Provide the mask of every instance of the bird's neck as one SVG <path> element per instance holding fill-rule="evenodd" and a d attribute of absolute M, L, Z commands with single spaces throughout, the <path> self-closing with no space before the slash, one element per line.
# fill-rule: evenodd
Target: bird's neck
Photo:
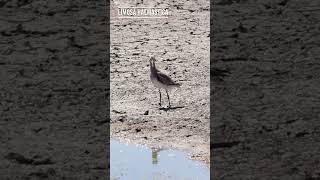
<path fill-rule="evenodd" d="M 156 67 L 154 63 L 150 62 L 150 69 L 152 73 L 153 73 L 157 72 Z"/>

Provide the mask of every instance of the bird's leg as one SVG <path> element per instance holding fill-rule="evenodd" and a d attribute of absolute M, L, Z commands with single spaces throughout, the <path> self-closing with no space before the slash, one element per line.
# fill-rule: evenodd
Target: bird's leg
<path fill-rule="evenodd" d="M 160 100 L 159 104 L 161 107 L 161 90 L 159 88 Z"/>
<path fill-rule="evenodd" d="M 169 95 L 167 91 L 166 89 L 166 91 L 169 104 L 169 109 L 171 107 Z"/>

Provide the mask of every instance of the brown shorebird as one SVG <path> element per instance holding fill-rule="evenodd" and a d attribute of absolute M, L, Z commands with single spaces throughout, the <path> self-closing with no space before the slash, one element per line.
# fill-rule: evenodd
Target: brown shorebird
<path fill-rule="evenodd" d="M 180 85 L 179 83 L 175 83 L 170 77 L 165 74 L 161 72 L 156 68 L 155 63 L 156 59 L 153 57 L 151 57 L 150 60 L 150 68 L 151 72 L 150 74 L 150 78 L 155 87 L 159 88 L 160 100 L 159 104 L 161 107 L 161 89 L 165 89 L 167 96 L 169 104 L 169 108 L 171 107 L 170 100 L 168 92 L 168 90 L 170 90 L 175 87 L 179 87 Z"/>

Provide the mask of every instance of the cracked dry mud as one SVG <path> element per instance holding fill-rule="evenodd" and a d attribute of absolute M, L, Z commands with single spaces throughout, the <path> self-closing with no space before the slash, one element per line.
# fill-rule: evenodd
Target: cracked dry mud
<path fill-rule="evenodd" d="M 209 23 L 209 1 L 182 1 L 178 2 L 160 1 L 152 1 L 143 3 L 143 7 L 167 7 L 172 14 L 166 19 L 118 19 L 115 12 L 111 18 L 111 88 L 111 136 L 136 143 L 145 144 L 151 147 L 175 148 L 188 151 L 193 159 L 201 160 L 209 164 L 209 139 L 209 116 L 210 112 L 209 97 L 210 90 L 209 83 L 210 60 Z M 149 63 L 150 55 L 156 56 L 158 69 L 168 72 L 173 80 L 182 84 L 181 88 L 171 91 L 170 98 L 173 108 L 169 110 L 164 110 L 159 107 L 159 90 L 152 85 L 149 75 Z M 116 0 L 112 8 L 131 5 Z M 164 106 L 168 104 L 166 95 L 163 90 L 162 97 Z"/>

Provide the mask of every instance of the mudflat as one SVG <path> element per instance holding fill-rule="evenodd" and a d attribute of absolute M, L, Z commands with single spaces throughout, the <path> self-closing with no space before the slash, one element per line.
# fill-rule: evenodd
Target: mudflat
<path fill-rule="evenodd" d="M 221 0 L 215 2 L 212 8 L 212 25 L 213 31 L 212 54 L 212 109 L 211 121 L 212 145 L 212 167 L 214 179 L 226 179 L 230 180 L 249 179 L 269 180 L 274 179 L 289 179 L 293 180 L 310 179 L 319 179 L 320 173 L 319 152 L 320 144 L 319 128 L 320 100 L 319 91 L 320 87 L 319 44 L 319 1 L 313 0 L 290 1 L 272 0 L 265 1 L 253 0 L 245 0 L 235 1 Z M 220 76 L 217 69 L 229 71 L 228 76 Z"/>
<path fill-rule="evenodd" d="M 108 179 L 108 171 L 107 147 L 108 139 L 108 110 L 107 86 L 109 74 L 107 70 L 108 65 L 106 52 L 109 45 L 107 40 L 106 23 L 106 6 L 105 1 L 29 1 L 0 1 L 0 142 L 0 179 L 78 179 Z"/>
<path fill-rule="evenodd" d="M 210 22 L 209 1 L 185 1 L 180 3 L 165 1 L 159 4 L 155 2 L 144 2 L 143 7 L 169 8 L 169 18 L 145 19 L 140 18 L 130 19 L 117 18 L 116 13 L 111 18 L 111 62 L 110 66 L 111 96 L 111 137 L 147 145 L 151 147 L 173 148 L 188 151 L 193 159 L 202 160 L 209 165 L 210 143 L 210 74 L 210 36 Z M 149 61 L 151 55 L 157 59 L 156 63 L 157 68 L 169 75 L 174 81 L 181 83 L 181 87 L 169 92 L 172 108 L 167 110 L 168 101 L 164 90 L 162 90 L 162 107 L 159 106 L 159 93 L 157 88 L 151 83 Z M 113 4 L 113 9 L 120 5 L 118 4 Z"/>

